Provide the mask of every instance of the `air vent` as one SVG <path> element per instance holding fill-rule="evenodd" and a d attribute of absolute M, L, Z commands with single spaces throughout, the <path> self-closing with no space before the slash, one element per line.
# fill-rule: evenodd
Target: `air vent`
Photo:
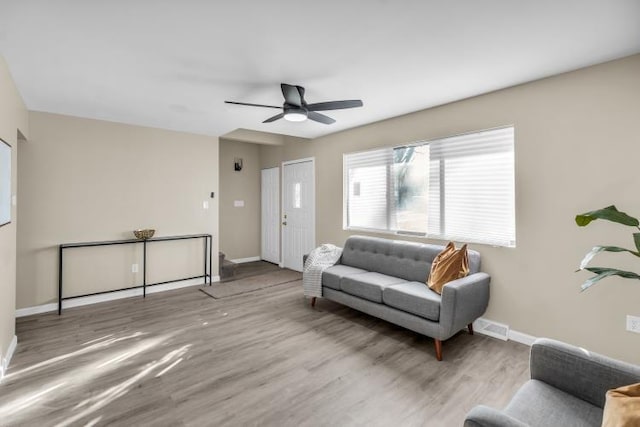
<path fill-rule="evenodd" d="M 509 334 L 509 326 L 504 324 L 499 323 L 483 319 L 478 319 L 473 323 L 474 329 L 477 333 L 486 335 L 502 340 L 507 341 Z"/>

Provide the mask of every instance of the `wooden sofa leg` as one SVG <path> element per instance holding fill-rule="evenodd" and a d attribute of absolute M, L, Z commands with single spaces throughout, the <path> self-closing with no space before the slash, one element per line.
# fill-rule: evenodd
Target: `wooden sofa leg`
<path fill-rule="evenodd" d="M 437 340 L 434 340 L 435 346 L 436 357 L 438 361 L 442 361 L 442 342 L 443 341 L 435 339 Z"/>
<path fill-rule="evenodd" d="M 473 324 L 471 323 L 469 323 L 467 327 L 468 327 L 469 334 L 472 335 L 474 334 L 473 328 Z"/>
<path fill-rule="evenodd" d="M 312 297 L 311 302 L 311 307 L 315 307 L 316 299 L 316 297 Z"/>

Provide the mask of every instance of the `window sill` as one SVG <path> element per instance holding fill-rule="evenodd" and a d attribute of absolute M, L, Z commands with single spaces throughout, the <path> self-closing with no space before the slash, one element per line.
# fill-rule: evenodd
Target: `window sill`
<path fill-rule="evenodd" d="M 354 231 L 375 234 L 390 235 L 398 237 L 408 237 L 426 241 L 430 240 L 434 240 L 446 242 L 452 241 L 462 243 L 488 246 L 498 248 L 515 249 L 517 245 L 504 245 L 479 241 L 470 240 L 457 238 L 458 237 L 434 236 L 430 236 L 423 233 L 405 232 L 401 232 L 366 228 L 360 227 L 347 227 L 343 226 L 343 231 Z"/>

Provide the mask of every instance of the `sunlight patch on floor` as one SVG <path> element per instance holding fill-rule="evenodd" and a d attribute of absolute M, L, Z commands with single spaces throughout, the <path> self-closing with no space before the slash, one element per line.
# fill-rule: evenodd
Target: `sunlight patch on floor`
<path fill-rule="evenodd" d="M 97 342 L 98 341 L 112 337 L 115 334 L 110 334 L 93 340 L 88 341 L 82 344 L 82 346 Z"/>
<path fill-rule="evenodd" d="M 156 375 L 155 377 L 157 378 L 161 376 L 170 370 L 174 367 L 181 362 L 182 362 L 183 358 L 180 358 L 164 369 L 157 374 Z"/>
<path fill-rule="evenodd" d="M 135 333 L 121 338 L 114 338 L 101 342 L 90 345 L 79 350 L 55 357 L 28 367 L 18 371 L 11 372 L 5 377 L 8 379 L 14 380 L 18 377 L 25 374 L 45 368 L 49 366 L 66 360 L 75 357 L 99 350 L 103 350 L 104 348 L 121 341 L 136 338 L 145 334 L 138 332 Z"/>
<path fill-rule="evenodd" d="M 95 361 L 74 367 L 55 377 L 47 379 L 44 384 L 40 384 L 37 391 L 16 398 L 0 405 L 0 419 L 15 423 L 29 416 L 29 413 L 45 405 L 50 404 L 65 394 L 59 391 L 53 395 L 49 393 L 63 386 L 65 391 L 81 388 L 89 384 L 97 377 L 111 374 L 118 369 L 121 364 L 132 358 L 165 344 L 174 334 L 169 334 L 154 338 L 147 338 L 134 343 L 125 349 L 113 351 L 110 345 L 117 342 L 146 335 L 139 332 L 125 337 L 111 339 L 40 363 L 12 374 L 12 380 L 15 381 L 17 376 L 25 376 L 20 380 L 27 381 L 31 378 L 27 374 L 35 375 L 35 370 L 73 357 L 86 354 L 92 351 L 101 350 Z M 154 369 L 159 366 L 164 366 L 185 354 L 190 346 L 188 345 L 167 353 L 160 362 L 154 361 L 147 365 L 147 369 Z M 100 408 L 129 391 L 129 386 L 111 389 Z M 74 409 L 78 409 L 93 402 L 90 398 L 78 404 Z M 83 417 L 93 412 L 84 410 Z M 130 384 L 131 378 L 123 383 Z M 138 380 L 137 375 L 132 383 Z M 103 391 L 99 396 L 105 395 Z"/>
<path fill-rule="evenodd" d="M 0 405 L 0 420 L 7 420 L 11 417 L 14 416 L 22 411 L 30 409 L 43 403 L 42 401 L 50 398 L 46 395 L 57 389 L 66 385 L 66 382 L 59 382 L 59 383 L 52 385 L 40 391 L 17 399 L 7 404 Z"/>
<path fill-rule="evenodd" d="M 86 408 L 73 416 L 57 424 L 56 427 L 65 427 L 71 425 L 85 417 L 90 415 L 126 394 L 134 385 L 155 370 L 173 362 L 172 365 L 175 365 L 174 359 L 183 356 L 192 345 L 185 345 L 178 349 L 171 351 L 158 361 L 154 361 L 146 365 L 139 373 L 124 381 L 100 393 L 85 400 L 77 405 L 74 409 L 78 409 L 86 405 Z"/>

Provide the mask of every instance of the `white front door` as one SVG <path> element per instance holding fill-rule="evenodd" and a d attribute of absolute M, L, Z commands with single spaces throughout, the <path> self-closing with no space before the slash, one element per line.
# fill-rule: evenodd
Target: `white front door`
<path fill-rule="evenodd" d="M 282 236 L 283 267 L 299 271 L 303 270 L 303 255 L 308 253 L 315 248 L 315 194 L 314 159 L 304 159 L 302 160 L 283 163 L 283 183 Z"/>
<path fill-rule="evenodd" d="M 279 194 L 280 190 L 279 181 L 280 168 L 276 167 L 275 168 L 265 169 L 261 170 L 261 259 L 267 261 L 278 264 L 280 263 L 280 211 Z"/>

